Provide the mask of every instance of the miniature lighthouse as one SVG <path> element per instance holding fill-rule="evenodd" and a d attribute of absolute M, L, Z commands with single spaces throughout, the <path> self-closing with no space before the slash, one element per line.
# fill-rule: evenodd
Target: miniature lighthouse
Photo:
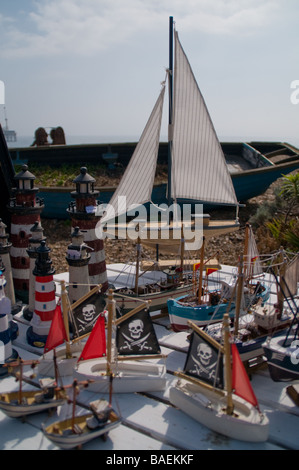
<path fill-rule="evenodd" d="M 6 232 L 7 227 L 0 218 L 0 255 L 2 259 L 3 263 L 5 267 L 6 287 L 6 293 L 9 298 L 11 302 L 12 306 L 14 306 L 16 302 L 15 298 L 15 294 L 13 282 L 12 273 L 10 254 L 10 249 L 12 245 L 8 240 L 9 236 Z"/>
<path fill-rule="evenodd" d="M 46 245 L 45 240 L 42 240 L 38 249 L 37 250 L 37 257 L 33 273 L 35 277 L 35 307 L 30 326 L 27 331 L 27 342 L 32 346 L 44 348 L 56 307 L 55 294 L 55 286 L 53 278 L 55 271 L 52 266 L 52 262 L 49 255 L 51 250 Z"/>
<path fill-rule="evenodd" d="M 7 297 L 5 295 L 4 288 L 7 284 L 6 278 L 4 275 L 4 271 L 5 273 L 6 269 L 3 262 L 1 256 L 0 258 L 0 268 L 1 290 L 1 295 L 0 297 L 2 300 L 3 305 L 5 305 L 5 312 L 8 317 L 9 327 L 10 337 L 12 341 L 16 339 L 19 333 L 19 328 L 17 322 L 13 321 L 12 311 L 12 307 L 11 300 Z M 1 309 L 0 312 L 1 314 Z"/>
<path fill-rule="evenodd" d="M 44 207 L 42 200 L 36 197 L 38 190 L 34 185 L 35 176 L 28 170 L 28 165 L 23 165 L 21 172 L 14 177 L 16 181 L 17 186 L 14 190 L 14 197 L 9 201 L 8 209 L 11 214 L 11 239 L 12 245 L 10 253 L 13 279 L 16 297 L 23 301 L 24 303 L 28 303 L 29 289 L 29 269 L 30 265 L 29 258 L 27 251 L 31 234 L 30 229 L 36 220 L 40 220 L 40 215 Z"/>
<path fill-rule="evenodd" d="M 107 290 L 108 286 L 106 267 L 104 244 L 103 240 L 98 238 L 96 234 L 96 227 L 101 217 L 97 213 L 97 199 L 99 192 L 94 189 L 95 179 L 88 174 L 86 167 L 82 167 L 79 176 L 72 181 L 76 184 L 76 191 L 72 192 L 71 196 L 75 199 L 75 203 L 73 202 L 69 205 L 68 212 L 72 220 L 72 227 L 79 227 L 84 234 L 84 242 L 91 248 L 91 257 L 88 265 L 90 286 L 101 284 L 103 292 Z"/>
<path fill-rule="evenodd" d="M 32 318 L 35 305 L 35 277 L 33 273 L 35 266 L 36 259 L 38 258 L 38 254 L 37 250 L 39 247 L 42 240 L 46 240 L 43 234 L 43 229 L 39 221 L 36 221 L 33 226 L 30 230 L 32 234 L 31 238 L 29 238 L 29 247 L 27 250 L 28 255 L 30 259 L 29 278 L 29 294 L 28 305 L 23 311 L 23 315 L 26 320 L 30 321 Z"/>
<path fill-rule="evenodd" d="M 69 289 L 68 293 L 71 304 L 75 302 L 88 293 L 90 289 L 89 278 L 88 264 L 90 260 L 91 256 L 87 251 L 88 245 L 84 244 L 84 234 L 80 231 L 79 227 L 76 226 L 71 236 L 72 242 L 68 247 L 66 259 L 69 265 Z"/>
<path fill-rule="evenodd" d="M 11 316 L 11 300 L 5 296 L 5 292 L 4 290 L 6 282 L 5 278 L 2 271 L 0 271 L 0 377 L 6 376 L 8 372 L 7 367 L 2 367 L 3 364 L 16 360 L 19 356 L 17 352 L 12 348 L 12 336 L 10 316 Z"/>

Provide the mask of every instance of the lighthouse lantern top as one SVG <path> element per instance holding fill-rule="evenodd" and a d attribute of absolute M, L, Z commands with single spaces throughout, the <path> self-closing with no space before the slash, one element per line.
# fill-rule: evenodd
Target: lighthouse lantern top
<path fill-rule="evenodd" d="M 28 167 L 25 163 L 22 167 L 22 169 L 18 174 L 14 176 L 14 178 L 17 182 L 18 189 L 21 190 L 32 190 L 34 187 L 34 183 L 35 177 L 28 169 Z"/>
<path fill-rule="evenodd" d="M 77 193 L 82 194 L 87 194 L 94 193 L 94 184 L 96 180 L 90 175 L 87 172 L 87 168 L 85 167 L 81 167 L 80 171 L 80 175 L 73 180 L 73 181 L 76 185 L 76 189 Z"/>

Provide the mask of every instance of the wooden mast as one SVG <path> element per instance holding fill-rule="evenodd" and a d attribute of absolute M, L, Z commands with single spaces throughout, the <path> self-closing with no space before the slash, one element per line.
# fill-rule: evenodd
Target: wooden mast
<path fill-rule="evenodd" d="M 24 361 L 20 360 L 20 364 L 19 381 L 20 382 L 19 384 L 18 401 L 19 405 L 23 404 L 22 403 L 22 390 L 23 372 L 23 362 Z"/>
<path fill-rule="evenodd" d="M 205 237 L 203 237 L 201 250 L 200 265 L 199 283 L 198 290 L 198 303 L 201 304 L 202 302 L 202 283 L 203 277 L 204 261 L 204 257 L 205 241 Z"/>
<path fill-rule="evenodd" d="M 286 292 L 286 287 L 284 277 L 285 279 L 286 267 L 287 265 L 283 247 L 281 247 L 280 252 L 280 259 L 279 276 L 280 282 L 279 280 L 278 295 L 277 293 L 278 305 L 279 313 L 277 318 L 280 318 L 282 314 L 283 310 L 284 300 L 284 292 Z"/>
<path fill-rule="evenodd" d="M 244 281 L 243 266 L 243 256 L 241 255 L 240 257 L 238 275 L 238 285 L 237 290 L 236 307 L 234 323 L 234 335 L 237 336 L 239 327 L 239 319 L 241 307 L 241 303 L 243 290 Z"/>
<path fill-rule="evenodd" d="M 107 306 L 108 312 L 107 334 L 107 360 L 106 373 L 107 375 L 111 375 L 112 348 L 112 326 L 114 310 L 114 307 L 113 302 L 114 304 L 113 295 L 113 290 L 109 289 Z"/>
<path fill-rule="evenodd" d="M 182 223 L 181 232 L 181 238 L 180 263 L 180 281 L 182 281 L 183 277 L 184 264 L 185 248 L 184 230 L 184 227 Z"/>
<path fill-rule="evenodd" d="M 244 273 L 246 278 L 249 278 L 249 255 L 248 251 L 249 247 L 249 236 L 250 226 L 248 222 L 246 224 L 245 232 L 244 251 Z"/>
<path fill-rule="evenodd" d="M 225 367 L 226 386 L 227 396 L 227 404 L 226 413 L 231 416 L 233 412 L 232 389 L 232 382 L 231 359 L 231 350 L 229 340 L 230 333 L 229 328 L 230 323 L 228 314 L 225 314 L 223 322 L 224 332 L 224 345 Z"/>
<path fill-rule="evenodd" d="M 135 293 L 138 294 L 138 285 L 139 277 L 140 261 L 141 245 L 140 238 L 138 235 L 136 250 L 137 249 L 136 269 L 135 278 Z"/>
<path fill-rule="evenodd" d="M 66 345 L 66 358 L 69 359 L 72 357 L 70 345 L 69 323 L 68 307 L 67 296 L 66 288 L 64 279 L 61 282 L 61 287 L 62 291 L 61 295 L 62 303 L 62 308 L 64 324 L 67 338 Z"/>

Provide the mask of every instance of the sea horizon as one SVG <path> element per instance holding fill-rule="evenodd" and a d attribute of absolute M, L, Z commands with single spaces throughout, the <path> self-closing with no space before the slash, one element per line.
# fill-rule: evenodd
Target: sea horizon
<path fill-rule="evenodd" d="M 141 135 L 76 135 L 74 136 L 70 135 L 66 137 L 66 145 L 95 144 L 110 144 L 121 143 L 138 142 Z M 244 136 L 218 136 L 220 142 L 284 142 L 299 148 L 299 137 L 274 138 L 273 136 Z M 17 141 L 13 142 L 6 142 L 9 149 L 29 147 L 34 143 L 34 136 L 17 136 Z M 160 140 L 162 142 L 167 142 L 168 139 L 166 135 L 165 136 L 161 135 Z M 52 140 L 49 136 L 49 144 L 51 144 Z"/>

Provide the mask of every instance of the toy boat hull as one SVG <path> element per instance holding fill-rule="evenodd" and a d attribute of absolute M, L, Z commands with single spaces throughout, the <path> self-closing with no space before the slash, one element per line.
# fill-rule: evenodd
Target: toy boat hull
<path fill-rule="evenodd" d="M 188 383 L 183 379 L 176 386 L 170 389 L 169 396 L 171 403 L 188 415 L 205 426 L 214 431 L 234 439 L 250 442 L 263 442 L 267 440 L 269 429 L 269 420 L 265 415 L 261 415 L 257 409 L 239 397 L 233 394 L 234 411 L 233 415 L 228 415 L 223 411 L 226 406 L 226 401 L 225 397 L 221 398 L 219 395 L 212 391 L 208 391 L 199 386 Z"/>
<path fill-rule="evenodd" d="M 101 436 L 105 439 L 107 436 L 108 432 L 117 427 L 121 423 L 121 419 L 112 411 L 108 422 L 94 429 L 90 429 L 87 424 L 89 419 L 92 419 L 93 414 L 84 415 L 75 417 L 75 428 L 77 432 L 72 432 L 72 419 L 67 419 L 63 421 L 57 421 L 49 426 L 43 428 L 44 435 L 55 445 L 63 449 L 71 449 L 82 445 L 96 438 Z"/>
<path fill-rule="evenodd" d="M 223 317 L 227 310 L 228 303 L 224 303 L 219 305 L 214 306 L 202 304 L 192 307 L 179 302 L 184 298 L 182 297 L 175 299 L 169 299 L 167 303 L 170 322 L 171 324 L 172 330 L 176 332 L 189 330 L 188 320 L 190 320 L 199 326 L 204 326 L 214 322 L 222 321 Z M 232 301 L 230 308 L 229 314 L 232 318 L 235 314 L 235 303 Z"/>
<path fill-rule="evenodd" d="M 160 391 L 165 389 L 166 385 L 166 366 L 164 365 L 133 361 L 124 361 L 112 366 L 113 380 L 113 393 L 128 393 L 154 391 Z M 110 386 L 110 377 L 106 375 L 106 359 L 90 359 L 82 362 L 78 364 L 74 371 L 74 377 L 80 380 L 91 380 L 87 390 L 91 392 L 108 393 Z"/>
<path fill-rule="evenodd" d="M 36 401 L 41 396 L 41 392 L 23 391 L 22 396 L 24 402 L 20 404 L 18 402 L 18 392 L 4 393 L 0 395 L 0 410 L 4 412 L 8 417 L 16 418 L 49 410 L 55 408 L 64 404 L 66 399 L 53 399 L 41 401 L 40 403 Z"/>
<path fill-rule="evenodd" d="M 159 310 L 167 306 L 168 299 L 177 297 L 189 294 L 193 290 L 193 286 L 191 282 L 182 286 L 170 289 L 161 290 L 157 292 L 150 292 L 143 294 L 137 295 L 131 291 L 131 295 L 127 289 L 116 289 L 115 292 L 117 294 L 122 294 L 125 296 L 123 298 L 118 295 L 115 297 L 117 304 L 125 314 L 128 311 L 132 310 L 140 305 L 140 301 L 150 301 L 149 308 L 150 311 L 154 311 Z"/>
<path fill-rule="evenodd" d="M 267 363 L 270 375 L 272 380 L 278 382 L 286 382 L 295 380 L 299 380 L 299 342 L 298 337 L 290 335 L 288 341 L 289 346 L 285 347 L 283 345 L 285 338 L 285 333 L 284 335 L 276 336 L 270 340 L 263 343 L 264 352 L 267 359 Z"/>

